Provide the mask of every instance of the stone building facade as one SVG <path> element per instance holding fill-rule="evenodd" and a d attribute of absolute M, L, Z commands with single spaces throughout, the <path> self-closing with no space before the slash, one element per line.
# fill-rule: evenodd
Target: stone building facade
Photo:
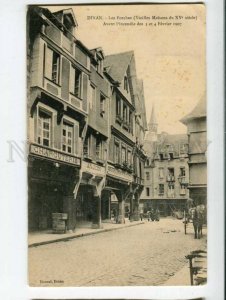
<path fill-rule="evenodd" d="M 166 216 L 170 215 L 179 210 L 181 211 L 185 208 L 186 202 L 189 196 L 189 191 L 187 188 L 189 180 L 188 153 L 188 139 L 186 135 L 180 134 L 170 134 L 163 132 L 161 134 L 157 134 L 157 130 L 158 126 L 156 116 L 153 108 L 149 125 L 149 130 L 146 135 L 144 147 L 148 157 L 145 166 L 145 174 L 144 189 L 141 196 L 140 205 L 140 210 L 145 213 L 152 208 L 160 210 L 161 215 Z"/>
<path fill-rule="evenodd" d="M 188 141 L 189 147 L 189 153 L 188 151 L 189 159 L 189 176 L 190 178 L 188 187 L 190 192 L 190 196 L 194 201 L 195 205 L 203 204 L 207 205 L 207 160 L 206 156 L 207 148 L 207 135 L 206 112 L 206 100 L 204 95 L 200 100 L 195 108 L 186 116 L 180 121 L 187 126 Z"/>
<path fill-rule="evenodd" d="M 143 149 L 143 140 L 146 127 L 146 120 L 142 82 L 137 79 L 136 74 L 134 52 L 129 52 L 116 55 L 105 56 L 102 48 L 89 50 L 76 36 L 77 23 L 73 10 L 69 9 L 59 11 L 52 13 L 49 9 L 32 6 L 28 9 L 27 20 L 27 37 L 28 99 L 27 104 L 29 149 L 28 154 L 28 200 L 29 230 L 38 230 L 52 228 L 52 213 L 62 212 L 68 215 L 67 228 L 73 230 L 83 222 L 90 222 L 92 227 L 98 228 L 102 226 L 102 219 L 110 219 L 112 206 L 116 205 L 119 223 L 124 222 L 126 203 L 129 203 L 129 208 L 134 219 L 138 219 L 138 205 L 141 192 L 143 188 L 145 155 Z"/>

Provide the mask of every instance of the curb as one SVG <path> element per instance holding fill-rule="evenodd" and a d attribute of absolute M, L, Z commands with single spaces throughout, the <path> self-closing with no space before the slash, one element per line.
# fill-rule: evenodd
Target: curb
<path fill-rule="evenodd" d="M 77 234 L 70 236 L 47 241 L 39 242 L 28 245 L 28 248 L 38 247 L 39 246 L 53 243 L 67 241 L 74 239 L 83 237 L 91 235 L 100 234 L 98 233 L 108 232 L 112 231 L 126 228 L 141 225 L 146 223 L 144 222 L 136 224 L 131 224 L 127 226 L 116 228 L 118 227 L 113 228 L 105 229 L 97 231 L 85 233 L 83 234 Z"/>

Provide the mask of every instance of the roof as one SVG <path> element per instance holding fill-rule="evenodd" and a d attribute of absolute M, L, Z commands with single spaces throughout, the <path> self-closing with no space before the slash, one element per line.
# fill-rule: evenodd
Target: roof
<path fill-rule="evenodd" d="M 190 113 L 180 120 L 182 123 L 186 124 L 190 121 L 197 118 L 201 118 L 206 117 L 206 98 L 205 94 L 204 94 L 198 103 L 195 107 Z"/>
<path fill-rule="evenodd" d="M 139 102 L 141 103 L 136 104 L 136 106 L 139 105 L 142 118 L 143 124 L 144 129 L 146 130 L 147 128 L 146 111 L 145 107 L 144 94 L 143 84 L 143 80 L 139 79 L 137 79 L 137 89 L 140 97 L 140 101 Z"/>
<path fill-rule="evenodd" d="M 121 82 L 123 79 L 131 60 L 134 53 L 133 51 L 127 51 L 129 52 L 120 53 L 106 56 L 104 62 L 104 67 L 105 67 L 107 72 L 114 81 Z"/>
<path fill-rule="evenodd" d="M 155 104 L 153 104 L 152 109 L 151 115 L 150 118 L 149 124 L 158 124 L 155 112 Z"/>

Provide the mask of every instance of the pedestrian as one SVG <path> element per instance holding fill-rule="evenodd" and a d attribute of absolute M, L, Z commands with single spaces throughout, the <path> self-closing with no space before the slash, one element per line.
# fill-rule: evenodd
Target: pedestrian
<path fill-rule="evenodd" d="M 143 213 L 141 211 L 140 215 L 140 219 L 142 222 L 143 218 Z"/>
<path fill-rule="evenodd" d="M 160 212 L 158 208 L 157 207 L 155 214 L 155 220 L 158 221 L 160 220 Z"/>

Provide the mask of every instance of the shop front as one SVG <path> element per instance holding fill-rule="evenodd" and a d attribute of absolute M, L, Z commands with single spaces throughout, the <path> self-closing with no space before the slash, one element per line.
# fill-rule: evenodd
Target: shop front
<path fill-rule="evenodd" d="M 105 167 L 91 162 L 82 161 L 82 172 L 81 179 L 76 199 L 76 221 L 77 219 L 76 226 L 79 227 L 86 226 L 90 226 L 93 228 L 101 228 L 101 195 L 105 180 Z"/>
<path fill-rule="evenodd" d="M 60 152 L 42 147 L 38 145 L 31 144 L 28 162 L 28 201 L 29 231 L 52 229 L 53 220 L 52 219 L 52 214 L 57 213 L 67 213 L 67 218 L 66 225 L 68 230 L 74 229 L 75 221 L 75 215 L 73 212 L 73 207 L 75 203 L 73 192 L 76 184 L 78 182 L 79 178 L 80 159 Z"/>

